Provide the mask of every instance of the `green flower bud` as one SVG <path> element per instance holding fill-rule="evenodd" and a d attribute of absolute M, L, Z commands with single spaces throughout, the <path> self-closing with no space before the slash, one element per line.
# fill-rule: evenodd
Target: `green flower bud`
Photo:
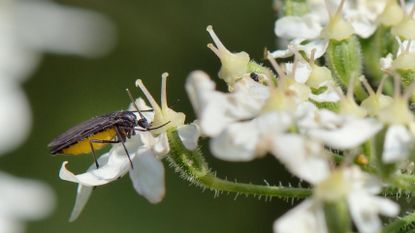
<path fill-rule="evenodd" d="M 344 40 L 339 41 L 335 40 L 330 40 L 326 53 L 326 60 L 328 63 L 329 67 L 335 75 L 335 80 L 341 85 L 345 88 L 349 86 L 349 83 L 352 78 L 356 81 L 354 87 L 354 91 L 358 99 L 360 100 L 364 99 L 367 95 L 364 91 L 360 83 L 356 78 L 360 76 L 362 68 L 362 64 L 361 50 L 359 41 L 354 35 L 349 38 Z"/>

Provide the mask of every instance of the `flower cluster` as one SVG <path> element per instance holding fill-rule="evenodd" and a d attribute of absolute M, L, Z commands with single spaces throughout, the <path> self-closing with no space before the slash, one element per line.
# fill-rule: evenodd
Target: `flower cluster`
<path fill-rule="evenodd" d="M 354 229 L 366 233 L 382 231 L 384 217 L 398 217 L 401 207 L 388 197 L 398 196 L 402 190 L 411 196 L 414 191 L 415 178 L 412 174 L 414 166 L 415 118 L 411 107 L 415 98 L 415 49 L 414 45 L 415 35 L 414 5 L 394 0 L 371 1 L 299 0 L 280 1 L 281 15 L 275 25 L 275 33 L 284 48 L 265 54 L 270 67 L 256 62 L 245 52 L 231 53 L 221 41 L 210 25 L 206 28 L 213 42 L 207 46 L 220 59 L 221 65 L 218 76 L 229 87 L 226 93 L 215 89 L 215 81 L 202 71 L 193 71 L 186 80 L 185 87 L 198 120 L 185 125 L 185 115 L 169 108 L 166 99 L 166 84 L 167 74 L 163 74 L 161 106 L 157 104 L 139 79 L 136 83 L 146 97 L 154 111 L 144 116 L 154 129 L 139 132 L 125 143 L 130 153 L 134 168 L 130 166 L 121 145 L 116 145 L 98 160 L 103 166 L 98 169 L 93 166 L 84 174 L 75 175 L 66 169 L 66 161 L 62 166 L 60 178 L 79 184 L 78 195 L 72 219 L 77 217 L 88 199 L 94 186 L 102 185 L 117 179 L 128 172 L 136 190 L 151 202 L 160 202 L 164 194 L 164 168 L 159 159 L 167 157 L 171 165 L 188 181 L 215 191 L 225 191 L 273 197 L 307 198 L 274 222 L 274 232 L 284 233 L 319 232 L 350 232 Z M 251 161 L 271 154 L 294 175 L 309 184 L 308 188 L 254 185 L 232 182 L 218 178 L 207 165 L 198 146 L 199 136 L 209 140 L 210 151 L 216 158 L 229 161 Z M 404 227 L 410 227 L 408 221 L 393 222 L 384 228 L 384 232 L 394 232 Z M 137 99 L 138 109 L 149 108 L 142 99 Z M 405 217 L 414 218 L 413 213 Z"/>

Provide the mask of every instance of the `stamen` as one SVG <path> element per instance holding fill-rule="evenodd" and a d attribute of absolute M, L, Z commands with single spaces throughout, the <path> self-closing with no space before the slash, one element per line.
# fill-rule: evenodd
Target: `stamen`
<path fill-rule="evenodd" d="M 354 90 L 355 80 L 355 76 L 352 76 L 350 80 L 349 79 L 349 84 L 347 90 L 347 95 L 346 93 L 347 98 L 354 99 Z"/>
<path fill-rule="evenodd" d="M 330 19 L 332 17 L 332 13 L 329 5 L 329 0 L 325 0 L 326 9 L 328 13 Z"/>
<path fill-rule="evenodd" d="M 166 72 L 162 74 L 162 78 L 161 93 L 161 106 L 162 110 L 164 109 L 168 109 L 167 100 L 167 77 L 170 75 Z"/>
<path fill-rule="evenodd" d="M 267 52 L 267 58 L 273 67 L 276 71 L 278 75 L 280 78 L 284 78 L 286 76 L 282 70 L 281 69 L 281 68 L 272 56 L 272 55 L 268 50 Z"/>
<path fill-rule="evenodd" d="M 212 26 L 210 25 L 208 25 L 206 30 L 207 30 L 216 46 L 218 50 L 227 50 L 225 46 L 222 43 L 218 37 L 215 33 Z"/>
<path fill-rule="evenodd" d="M 383 91 L 383 87 L 386 79 L 387 77 L 388 76 L 384 76 L 380 82 L 378 88 L 376 92 L 376 95 L 381 95 Z"/>
<path fill-rule="evenodd" d="M 368 82 L 366 78 L 362 75 L 360 78 L 361 83 L 362 82 L 366 89 L 369 93 L 370 96 L 376 95 L 376 94 L 371 86 Z"/>
<path fill-rule="evenodd" d="M 408 53 L 410 52 L 410 48 L 411 46 L 412 40 L 408 40 L 407 45 L 405 49 L 405 52 Z M 415 7 L 415 4 L 414 5 Z"/>
<path fill-rule="evenodd" d="M 400 78 L 398 74 L 395 73 L 393 76 L 394 80 L 394 97 L 395 99 L 399 97 L 401 94 Z"/>
<path fill-rule="evenodd" d="M 310 62 L 308 63 L 312 64 L 315 64 L 315 58 L 316 48 L 313 48 L 311 51 L 310 58 Z"/>
<path fill-rule="evenodd" d="M 292 74 L 292 77 L 295 78 L 296 70 L 298 65 L 299 59 L 296 53 L 294 60 L 294 62 L 292 68 L 292 72 L 291 70 Z"/>
<path fill-rule="evenodd" d="M 403 11 L 405 11 L 405 0 L 400 0 L 400 4 Z"/>
<path fill-rule="evenodd" d="M 141 79 L 137 79 L 136 82 L 136 87 L 140 88 L 142 92 L 143 92 L 147 99 L 150 103 L 155 112 L 161 112 L 160 106 L 157 103 L 149 92 L 144 85 Z"/>
<path fill-rule="evenodd" d="M 335 16 L 339 16 L 344 6 L 345 0 L 341 0 L 341 1 L 336 11 Z"/>
<path fill-rule="evenodd" d="M 415 11 L 415 4 L 414 4 L 410 12 L 409 16 L 412 18 L 414 17 Z"/>
<path fill-rule="evenodd" d="M 415 91 L 415 82 L 412 82 L 411 84 L 406 90 L 403 95 L 403 99 L 408 101 L 411 96 L 412 98 L 412 96 Z"/>
<path fill-rule="evenodd" d="M 220 58 L 220 53 L 218 49 L 211 43 L 207 44 L 207 47 L 210 49 Z"/>

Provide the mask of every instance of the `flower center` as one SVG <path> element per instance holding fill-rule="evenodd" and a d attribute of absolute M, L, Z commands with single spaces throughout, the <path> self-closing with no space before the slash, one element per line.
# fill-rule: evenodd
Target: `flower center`
<path fill-rule="evenodd" d="M 151 131 L 155 136 L 163 132 L 164 132 L 168 129 L 173 127 L 177 127 L 183 125 L 185 120 L 185 114 L 180 112 L 176 112 L 168 107 L 167 102 L 167 92 L 166 90 L 168 73 L 162 73 L 161 100 L 161 108 L 157 103 L 144 85 L 141 79 L 136 80 L 136 86 L 141 89 L 144 94 L 149 102 L 155 113 L 154 118 L 151 124 L 152 128 L 156 128 Z M 158 128 L 157 127 L 164 125 L 163 127 Z"/>

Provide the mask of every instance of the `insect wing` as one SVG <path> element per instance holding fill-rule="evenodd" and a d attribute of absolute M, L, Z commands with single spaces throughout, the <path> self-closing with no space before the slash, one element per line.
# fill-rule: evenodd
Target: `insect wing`
<path fill-rule="evenodd" d="M 67 147 L 89 136 L 109 128 L 118 123 L 114 120 L 114 116 L 117 113 L 108 114 L 96 117 L 83 122 L 71 128 L 62 134 L 57 137 L 48 144 L 48 148 L 52 154 L 55 154 Z"/>

